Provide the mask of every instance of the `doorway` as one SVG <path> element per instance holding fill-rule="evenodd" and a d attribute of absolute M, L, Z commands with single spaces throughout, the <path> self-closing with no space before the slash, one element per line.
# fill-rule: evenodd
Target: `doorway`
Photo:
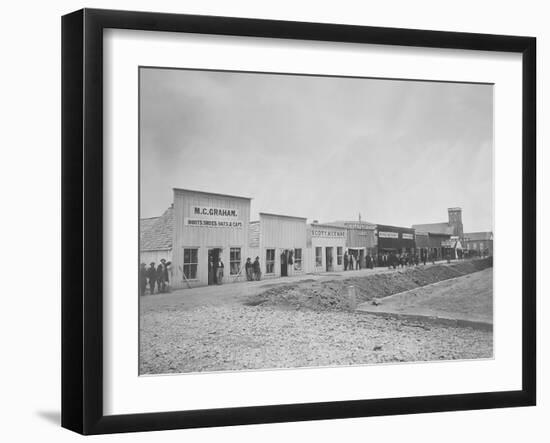
<path fill-rule="evenodd" d="M 333 247 L 326 247 L 326 271 L 329 272 L 333 270 Z"/>
<path fill-rule="evenodd" d="M 220 248 L 212 248 L 208 250 L 208 285 L 212 285 L 217 284 L 217 276 L 218 262 L 220 258 L 222 249 Z"/>
<path fill-rule="evenodd" d="M 281 260 L 280 264 L 281 268 L 281 276 L 288 276 L 288 250 L 283 250 L 283 252 L 281 254 Z"/>

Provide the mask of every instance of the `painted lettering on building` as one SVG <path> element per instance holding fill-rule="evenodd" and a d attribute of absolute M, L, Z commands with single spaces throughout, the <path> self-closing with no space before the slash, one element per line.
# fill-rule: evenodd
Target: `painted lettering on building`
<path fill-rule="evenodd" d="M 399 236 L 397 232 L 379 231 L 378 233 L 378 237 L 381 238 L 388 238 L 397 239 Z"/>
<path fill-rule="evenodd" d="M 240 215 L 238 209 L 234 209 L 213 207 L 197 206 L 193 206 L 191 210 L 191 215 L 199 217 L 223 217 L 236 218 Z"/>
<path fill-rule="evenodd" d="M 203 227 L 216 228 L 243 228 L 243 221 L 230 221 L 222 220 L 208 219 L 200 218 L 202 219 L 186 217 L 184 220 L 184 225 L 187 226 Z"/>
<path fill-rule="evenodd" d="M 324 230 L 322 229 L 313 229 L 311 232 L 312 237 L 344 237 L 346 232 L 342 231 Z"/>
<path fill-rule="evenodd" d="M 370 230 L 374 229 L 374 227 L 370 225 L 357 222 L 346 222 L 345 221 L 344 226 L 349 229 L 362 230 Z"/>
<path fill-rule="evenodd" d="M 414 238 L 413 234 L 407 233 L 402 233 L 402 238 L 404 239 L 413 240 Z"/>

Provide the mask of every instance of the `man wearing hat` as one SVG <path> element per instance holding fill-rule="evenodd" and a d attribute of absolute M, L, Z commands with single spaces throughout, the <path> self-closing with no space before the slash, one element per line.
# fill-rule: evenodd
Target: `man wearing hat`
<path fill-rule="evenodd" d="M 259 256 L 257 256 L 253 264 L 253 267 L 254 279 L 258 281 L 261 279 L 261 269 L 259 260 Z"/>
<path fill-rule="evenodd" d="M 253 279 L 253 272 L 254 274 L 253 268 L 253 264 L 251 261 L 250 257 L 248 257 L 245 264 L 246 276 L 248 281 L 252 281 Z"/>
<path fill-rule="evenodd" d="M 147 270 L 147 276 L 149 283 L 150 290 L 150 294 L 153 295 L 154 293 L 156 278 L 157 280 L 155 262 L 150 262 L 150 266 Z"/>

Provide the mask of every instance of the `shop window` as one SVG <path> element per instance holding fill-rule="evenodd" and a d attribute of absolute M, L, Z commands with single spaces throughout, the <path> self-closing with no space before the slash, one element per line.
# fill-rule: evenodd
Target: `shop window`
<path fill-rule="evenodd" d="M 274 273 L 275 265 L 275 249 L 267 249 L 266 252 L 266 274 L 272 274 Z"/>
<path fill-rule="evenodd" d="M 342 265 L 343 259 L 343 247 L 337 247 L 337 265 Z"/>
<path fill-rule="evenodd" d="M 472 245 L 472 249 L 475 249 L 473 250 L 477 249 L 477 243 L 473 243 Z"/>
<path fill-rule="evenodd" d="M 316 247 L 315 250 L 315 263 L 317 267 L 322 266 L 322 247 Z"/>
<path fill-rule="evenodd" d="M 198 256 L 198 248 L 191 248 L 189 249 L 185 248 L 184 251 L 183 272 L 187 280 L 192 280 L 197 278 Z"/>
<path fill-rule="evenodd" d="M 300 248 L 296 248 L 298 249 L 294 249 L 294 270 L 299 271 L 303 270 L 302 269 L 302 249 Z"/>
<path fill-rule="evenodd" d="M 230 275 L 235 275 L 239 274 L 241 265 L 241 248 L 230 248 Z"/>

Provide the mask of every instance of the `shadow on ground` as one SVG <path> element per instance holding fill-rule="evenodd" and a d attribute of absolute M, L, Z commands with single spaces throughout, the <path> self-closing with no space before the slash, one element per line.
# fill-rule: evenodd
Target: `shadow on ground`
<path fill-rule="evenodd" d="M 61 415 L 60 411 L 55 411 L 52 410 L 48 411 L 36 411 L 36 415 L 51 424 L 58 425 L 58 427 L 61 423 Z"/>

